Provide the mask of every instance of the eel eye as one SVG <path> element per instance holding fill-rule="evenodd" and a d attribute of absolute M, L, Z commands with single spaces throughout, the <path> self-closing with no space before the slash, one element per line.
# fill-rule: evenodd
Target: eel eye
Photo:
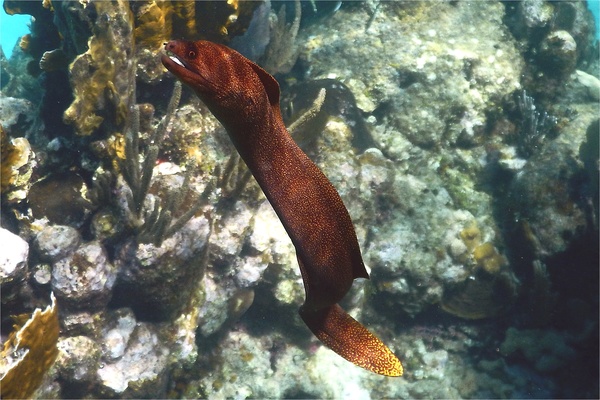
<path fill-rule="evenodd" d="M 196 58 L 196 52 L 192 50 L 191 49 L 188 53 L 188 58 L 192 59 Z"/>

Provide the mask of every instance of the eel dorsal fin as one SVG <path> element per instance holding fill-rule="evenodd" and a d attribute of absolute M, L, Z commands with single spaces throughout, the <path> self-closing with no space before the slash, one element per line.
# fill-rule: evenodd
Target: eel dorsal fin
<path fill-rule="evenodd" d="M 280 93 L 280 88 L 278 83 L 273 76 L 268 73 L 262 68 L 256 64 L 252 62 L 248 61 L 249 64 L 258 76 L 264 87 L 268 97 L 269 101 L 272 106 L 279 105 Z"/>

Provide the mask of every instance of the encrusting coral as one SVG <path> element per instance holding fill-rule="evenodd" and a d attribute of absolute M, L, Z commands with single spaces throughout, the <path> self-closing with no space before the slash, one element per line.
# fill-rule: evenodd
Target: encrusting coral
<path fill-rule="evenodd" d="M 45 374 L 54 362 L 58 354 L 57 343 L 60 330 L 55 296 L 51 294 L 52 304 L 42 311 L 38 307 L 28 320 L 26 315 L 17 317 L 14 331 L 4 345 L 1 353 L 0 366 L 1 377 L 0 384 L 0 392 L 3 399 L 30 398 L 41 383 Z"/>
<path fill-rule="evenodd" d="M 135 78 L 132 57 L 133 50 L 132 15 L 126 2 L 121 0 L 117 2 L 100 2 L 94 3 L 99 16 L 93 30 L 94 35 L 89 40 L 87 52 L 77 57 L 70 66 L 70 78 L 75 99 L 64 113 L 65 122 L 74 126 L 77 134 L 85 136 L 90 135 L 96 131 L 109 115 L 115 116 L 112 123 L 118 125 L 123 123 L 127 110 L 126 99 L 131 98 L 132 82 Z"/>
<path fill-rule="evenodd" d="M 33 170 L 32 159 L 33 161 L 33 152 L 27 138 L 20 138 L 10 139 L 0 124 L 0 131 L 1 153 L 0 157 L 1 163 L 1 170 L 0 174 L 1 180 L 1 191 L 3 200 L 10 202 L 17 202 L 22 200 L 26 197 L 30 184 L 30 180 Z"/>
<path fill-rule="evenodd" d="M 477 319 L 495 316 L 512 305 L 517 297 L 517 282 L 511 271 L 506 268 L 507 262 L 492 243 L 488 242 L 482 243 L 483 235 L 476 223 L 473 222 L 465 227 L 458 235 L 464 244 L 466 252 L 458 258 L 471 269 L 467 279 L 454 286 L 447 288 L 442 299 L 441 306 L 444 311 L 462 318 L 471 319 Z"/>

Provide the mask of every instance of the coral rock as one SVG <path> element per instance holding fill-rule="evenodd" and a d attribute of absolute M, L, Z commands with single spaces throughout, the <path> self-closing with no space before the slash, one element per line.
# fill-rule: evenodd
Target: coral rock
<path fill-rule="evenodd" d="M 564 251 L 587 231 L 591 229 L 593 219 L 590 214 L 594 201 L 588 187 L 596 178 L 584 177 L 584 165 L 581 159 L 580 150 L 585 142 L 588 129 L 592 129 L 593 134 L 597 135 L 597 106 L 583 105 L 576 107 L 578 115 L 564 127 L 561 135 L 541 148 L 527 163 L 511 184 L 510 193 L 511 206 L 516 220 L 526 242 L 534 249 L 536 257 L 545 258 Z"/>
<path fill-rule="evenodd" d="M 577 44 L 571 35 L 566 31 L 559 30 L 550 33 L 541 43 L 540 56 L 550 69 L 561 74 L 566 77 L 575 71 L 575 67 L 577 63 Z"/>
<path fill-rule="evenodd" d="M 172 319 L 189 303 L 190 298 L 198 287 L 205 267 L 205 253 L 210 228 L 207 220 L 202 217 L 192 219 L 178 231 L 164 240 L 160 246 L 130 242 L 122 246 L 117 255 L 115 263 L 119 268 L 119 281 L 116 290 L 115 300 L 119 305 L 130 306 L 134 309 L 138 317 L 155 321 Z"/>
<path fill-rule="evenodd" d="M 136 326 L 137 322 L 133 313 L 130 309 L 119 309 L 114 317 L 116 317 L 115 327 L 111 329 L 105 328 L 107 329 L 103 336 L 103 346 L 104 350 L 103 354 L 105 358 L 111 361 L 115 361 L 121 358 L 124 354 L 130 338 Z"/>
<path fill-rule="evenodd" d="M 53 264 L 52 279 L 52 287 L 61 303 L 71 309 L 98 309 L 106 306 L 112 295 L 112 288 L 116 279 L 116 271 L 112 264 L 108 262 L 106 253 L 99 242 L 91 242 L 83 245 L 73 254 Z"/>
<path fill-rule="evenodd" d="M 81 176 L 74 173 L 61 173 L 59 174 L 53 174 L 35 183 L 30 189 L 28 199 L 34 218 L 40 219 L 45 217 L 52 223 L 62 225 L 66 225 L 78 227 L 82 225 L 84 220 L 88 213 L 89 202 L 81 194 L 86 190 L 86 186 Z"/>
<path fill-rule="evenodd" d="M 101 352 L 97 343 L 92 339 L 86 336 L 75 336 L 73 337 L 61 338 L 58 342 L 58 347 L 59 353 L 56 363 L 60 378 L 66 381 L 81 383 L 94 381 L 99 362 Z"/>
<path fill-rule="evenodd" d="M 81 241 L 81 237 L 78 231 L 74 228 L 68 226 L 56 225 L 48 225 L 36 236 L 34 243 L 34 247 L 41 259 L 50 262 L 54 262 L 59 260 L 74 252 L 79 246 Z"/>
<path fill-rule="evenodd" d="M 575 358 L 575 351 L 569 342 L 568 336 L 552 330 L 521 330 L 511 327 L 506 332 L 506 336 L 504 341 L 499 348 L 501 354 L 508 355 L 512 355 L 518 353 L 522 354 L 526 360 L 534 365 L 536 370 L 543 372 L 550 372 L 555 371 L 563 367 L 568 367 L 570 362 Z"/>
<path fill-rule="evenodd" d="M 27 262 L 29 251 L 29 247 L 28 243 L 16 235 L 5 229 L 0 228 L 0 243 L 2 243 L 0 251 L 0 286 L 2 294 L 2 302 L 4 303 L 10 292 L 10 287 L 18 286 L 25 278 L 27 271 Z"/>
<path fill-rule="evenodd" d="M 105 396 L 133 397 L 140 398 L 148 397 L 155 398 L 166 398 L 166 372 L 169 350 L 165 347 L 152 326 L 144 323 L 138 323 L 133 331 L 123 354 L 117 361 L 104 364 L 97 372 L 100 379 L 101 389 Z"/>

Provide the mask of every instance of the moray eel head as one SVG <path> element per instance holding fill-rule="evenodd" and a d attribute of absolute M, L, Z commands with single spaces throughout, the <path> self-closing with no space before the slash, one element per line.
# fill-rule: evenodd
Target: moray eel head
<path fill-rule="evenodd" d="M 195 42 L 182 40 L 173 40 L 165 44 L 166 54 L 161 57 L 163 65 L 183 82 L 193 88 L 198 96 L 221 122 L 232 120 L 231 115 L 237 115 L 235 120 L 242 121 L 246 124 L 254 118 L 265 118 L 264 109 L 275 108 L 279 114 L 279 85 L 275 79 L 256 64 L 250 62 L 237 52 L 225 46 L 203 40 Z"/>
<path fill-rule="evenodd" d="M 222 75 L 213 73 L 221 68 L 217 64 L 228 65 L 223 60 L 220 47 L 214 46 L 206 46 L 204 42 L 180 41 L 171 41 L 165 44 L 166 54 L 161 57 L 163 65 L 185 83 L 194 88 L 198 92 L 212 92 L 229 87 L 221 83 Z"/>

